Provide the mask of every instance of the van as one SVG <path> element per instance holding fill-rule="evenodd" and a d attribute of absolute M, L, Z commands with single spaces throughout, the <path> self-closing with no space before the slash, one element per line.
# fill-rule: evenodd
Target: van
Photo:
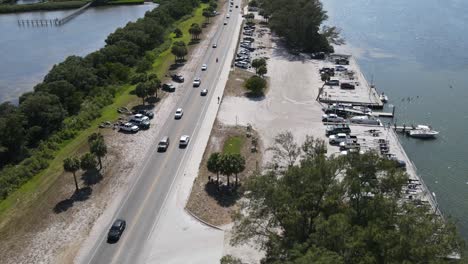
<path fill-rule="evenodd" d="M 162 138 L 158 144 L 158 151 L 161 152 L 165 152 L 167 149 L 170 143 L 170 140 L 168 136 L 166 136 Z"/>

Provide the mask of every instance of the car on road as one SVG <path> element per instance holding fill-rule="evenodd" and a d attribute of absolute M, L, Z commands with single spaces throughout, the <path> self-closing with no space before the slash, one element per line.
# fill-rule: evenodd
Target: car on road
<path fill-rule="evenodd" d="M 201 84 L 201 79 L 198 77 L 196 77 L 193 82 L 193 87 L 199 87 Z"/>
<path fill-rule="evenodd" d="M 182 148 L 186 147 L 187 146 L 188 146 L 190 139 L 191 138 L 187 135 L 182 135 L 184 136 L 181 136 L 179 143 L 179 147 Z"/>
<path fill-rule="evenodd" d="M 213 48 L 217 48 L 217 44 L 215 42 L 212 46 Z"/>
<path fill-rule="evenodd" d="M 201 89 L 200 95 L 202 96 L 206 96 L 208 92 L 208 89 L 203 89 L 202 91 Z"/>
<path fill-rule="evenodd" d="M 182 83 L 183 81 L 184 83 L 184 77 L 180 74 L 172 74 L 171 77 L 174 81 Z"/>
<path fill-rule="evenodd" d="M 165 152 L 169 146 L 170 142 L 170 140 L 168 136 L 163 137 L 159 142 L 158 145 L 158 151 L 161 152 Z"/>
<path fill-rule="evenodd" d="M 322 116 L 322 121 L 325 122 L 332 122 L 337 123 L 344 122 L 345 120 L 344 118 L 340 117 L 335 114 L 326 114 Z"/>
<path fill-rule="evenodd" d="M 140 128 L 144 129 L 148 129 L 150 126 L 149 118 L 148 117 L 141 114 L 135 114 L 129 121 L 135 125 L 136 125 Z"/>
<path fill-rule="evenodd" d="M 229 23 L 226 21 L 224 21 L 224 25 L 227 25 Z"/>
<path fill-rule="evenodd" d="M 119 240 L 123 233 L 126 227 L 126 221 L 121 219 L 116 219 L 118 220 L 115 220 L 110 229 L 107 237 L 108 242 L 115 242 Z"/>
<path fill-rule="evenodd" d="M 170 83 L 165 83 L 162 85 L 162 89 L 169 92 L 174 92 L 176 88 L 174 84 Z"/>
<path fill-rule="evenodd" d="M 229 9 L 229 12 L 232 12 L 232 9 Z"/>
<path fill-rule="evenodd" d="M 138 126 L 133 124 L 129 122 L 128 122 L 124 124 L 121 124 L 119 127 L 120 132 L 121 131 L 130 132 L 135 133 L 139 131 L 139 127 Z"/>
<path fill-rule="evenodd" d="M 226 17 L 228 20 L 230 18 L 230 14 L 227 14 Z"/>
<path fill-rule="evenodd" d="M 204 71 L 208 70 L 207 69 L 207 64 L 202 64 L 201 70 Z"/>
<path fill-rule="evenodd" d="M 238 8 L 238 5 L 236 5 L 235 8 Z"/>
<path fill-rule="evenodd" d="M 181 119 L 183 115 L 183 111 L 182 108 L 178 108 L 175 113 L 175 119 Z"/>

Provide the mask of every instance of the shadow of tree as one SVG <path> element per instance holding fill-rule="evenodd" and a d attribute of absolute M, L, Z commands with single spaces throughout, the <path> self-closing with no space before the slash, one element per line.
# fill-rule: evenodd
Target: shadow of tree
<path fill-rule="evenodd" d="M 84 187 L 73 193 L 71 197 L 61 201 L 56 204 L 53 209 L 54 213 L 58 214 L 64 212 L 65 212 L 73 206 L 75 202 L 84 201 L 90 198 L 90 197 L 92 193 L 92 189 L 89 187 Z"/>
<path fill-rule="evenodd" d="M 188 44 L 188 45 L 192 45 L 200 43 L 200 39 L 192 39 Z"/>
<path fill-rule="evenodd" d="M 177 60 L 177 62 L 173 64 L 170 65 L 169 70 L 175 70 L 183 66 L 185 64 L 183 63 L 187 61 L 185 60 Z"/>
<path fill-rule="evenodd" d="M 220 206 L 227 207 L 229 207 L 235 204 L 237 200 L 241 197 L 238 192 L 238 190 L 239 186 L 235 187 L 234 185 L 229 186 L 229 187 L 225 184 L 221 184 L 221 185 L 218 190 L 216 181 L 208 181 L 205 186 L 205 190 L 209 196 L 213 197 L 217 202 Z"/>
<path fill-rule="evenodd" d="M 158 98 L 154 96 L 152 96 L 148 98 L 147 97 L 146 102 L 148 102 L 152 107 L 150 108 L 154 108 L 154 104 L 158 103 L 161 99 L 158 97 Z"/>
<path fill-rule="evenodd" d="M 245 95 L 249 100 L 258 102 L 260 101 L 262 101 L 266 98 L 263 92 L 260 94 L 258 94 L 250 92 L 246 92 Z"/>
<path fill-rule="evenodd" d="M 102 174 L 96 169 L 90 169 L 92 170 L 87 170 L 86 172 L 82 174 L 81 178 L 83 181 L 87 186 L 94 185 L 100 182 L 103 178 Z"/>

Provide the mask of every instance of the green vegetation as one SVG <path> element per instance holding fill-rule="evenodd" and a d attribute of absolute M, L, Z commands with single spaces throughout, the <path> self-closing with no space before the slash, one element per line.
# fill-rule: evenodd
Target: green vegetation
<path fill-rule="evenodd" d="M 274 146 L 269 149 L 273 152 L 274 161 L 267 170 L 250 177 L 244 185 L 244 195 L 248 202 L 241 205 L 234 228 L 233 244 L 242 243 L 253 238 L 267 253 L 261 263 L 454 263 L 443 258 L 455 252 L 463 253 L 464 243 L 458 235 L 454 224 L 434 213 L 434 208 L 416 199 L 405 199 L 404 188 L 409 184 L 406 172 L 396 166 L 394 161 L 379 157 L 377 153 L 368 152 L 364 154 L 354 153 L 344 156 L 326 157 L 326 144 L 322 141 L 308 136 L 301 147 L 297 144 L 290 133 L 283 133 L 276 138 Z"/>
<path fill-rule="evenodd" d="M 223 150 L 223 154 L 239 154 L 241 153 L 241 149 L 244 143 L 244 139 L 242 137 L 238 136 L 231 136 L 233 137 L 229 137 L 224 144 Z"/>
<path fill-rule="evenodd" d="M 12 4 L 0 4 L 0 13 L 7 13 L 26 12 L 30 11 L 49 10 L 57 10 L 74 9 L 79 8 L 83 6 L 89 2 L 88 0 L 83 1 L 76 0 L 72 1 L 56 1 L 58 2 L 51 1 L 40 3 L 20 5 Z"/>
<path fill-rule="evenodd" d="M 322 27 L 323 22 L 327 20 L 328 16 L 324 10 L 320 0 L 293 0 L 289 1 L 279 0 L 256 0 L 255 4 L 261 8 L 260 14 L 268 21 L 271 28 L 275 33 L 284 38 L 291 47 L 308 52 L 333 52 L 333 48 L 329 43 L 342 44 L 343 40 L 339 37 L 338 30 L 334 27 Z"/>
<path fill-rule="evenodd" d="M 0 204 L 0 215 L 19 201 L 26 203 L 31 199 L 30 194 L 44 190 L 60 175 L 63 168 L 63 160 L 68 157 L 86 142 L 86 137 L 94 131 L 99 123 L 108 120 L 115 120 L 118 115 L 115 108 L 125 105 L 136 97 L 129 93 L 136 87 L 127 83 L 133 68 L 143 59 L 147 59 L 145 51 L 161 55 L 169 47 L 164 40 L 170 33 L 176 20 L 184 20 L 191 24 L 203 19 L 201 9 L 196 11 L 201 15 L 188 20 L 184 17 L 191 13 L 198 2 L 190 0 L 165 0 L 160 3 L 160 7 L 146 13 L 145 17 L 136 22 L 128 23 L 126 27 L 118 29 L 107 38 L 105 47 L 83 58 L 75 56 L 68 57 L 64 62 L 54 66 L 42 83 L 36 86 L 34 91 L 21 96 L 19 107 L 6 103 L 0 105 L 0 137 L 0 163 L 2 167 L 0 174 L 0 199 L 5 199 Z M 165 59 L 158 58 L 163 64 L 156 68 L 156 72 L 165 72 L 168 67 L 164 67 Z M 12 194 L 20 185 L 22 187 Z"/>
<path fill-rule="evenodd" d="M 107 2 L 106 1 L 106 5 L 134 5 L 143 4 L 144 2 L 144 0 L 112 0 Z"/>
<path fill-rule="evenodd" d="M 217 152 L 211 154 L 207 162 L 207 169 L 211 172 L 217 174 L 217 183 L 219 189 L 219 174 L 223 174 L 223 175 L 227 176 L 227 186 L 230 186 L 230 177 L 234 173 L 236 178 L 235 185 L 237 188 L 238 184 L 238 174 L 245 170 L 245 158 L 239 153 L 225 153 L 221 154 Z"/>
<path fill-rule="evenodd" d="M 253 96 L 262 96 L 267 84 L 266 80 L 256 75 L 255 75 L 246 80 L 244 84 L 245 88 L 250 91 Z"/>

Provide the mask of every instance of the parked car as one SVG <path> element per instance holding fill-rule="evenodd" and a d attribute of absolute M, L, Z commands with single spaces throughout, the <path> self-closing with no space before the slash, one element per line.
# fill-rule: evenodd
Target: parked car
<path fill-rule="evenodd" d="M 179 143 L 179 147 L 182 148 L 186 147 L 187 146 L 188 146 L 190 139 L 191 138 L 187 135 L 182 135 L 184 136 L 181 136 Z"/>
<path fill-rule="evenodd" d="M 202 96 L 206 96 L 208 92 L 208 89 L 203 89 L 202 91 L 201 89 L 200 95 Z"/>
<path fill-rule="evenodd" d="M 335 124 L 337 125 L 328 126 L 326 129 L 326 133 L 325 131 L 326 136 L 334 135 L 340 133 L 348 134 L 351 133 L 351 129 L 350 129 L 349 125 L 345 124 Z"/>
<path fill-rule="evenodd" d="M 341 151 L 346 150 L 350 150 L 359 151 L 360 149 L 360 144 L 356 142 L 352 141 L 347 141 L 346 139 L 346 141 L 339 143 L 339 147 Z"/>
<path fill-rule="evenodd" d="M 207 64 L 202 64 L 201 70 L 204 71 L 208 70 L 207 69 Z"/>
<path fill-rule="evenodd" d="M 339 65 L 335 67 L 335 71 L 340 72 L 348 71 L 347 70 L 347 68 L 343 66 Z"/>
<path fill-rule="evenodd" d="M 175 113 L 175 119 L 181 119 L 183 115 L 183 111 L 182 108 L 178 108 Z"/>
<path fill-rule="evenodd" d="M 139 110 L 137 113 L 141 114 L 149 118 L 150 119 L 152 119 L 154 117 L 154 113 L 152 111 L 146 110 Z"/>
<path fill-rule="evenodd" d="M 239 61 L 237 62 L 235 62 L 235 66 L 237 66 L 237 67 L 246 69 L 250 66 L 249 65 L 247 62 Z"/>
<path fill-rule="evenodd" d="M 335 59 L 335 64 L 342 65 L 349 65 L 349 60 L 345 58 L 338 58 L 340 59 Z"/>
<path fill-rule="evenodd" d="M 227 14 L 226 17 L 228 20 L 230 18 L 230 14 Z"/>
<path fill-rule="evenodd" d="M 150 126 L 149 118 L 148 117 L 141 114 L 135 114 L 130 120 L 130 122 L 136 125 L 140 128 L 144 129 L 148 129 Z"/>
<path fill-rule="evenodd" d="M 168 136 L 166 136 L 162 138 L 158 144 L 158 151 L 160 152 L 164 152 L 168 149 L 170 142 L 170 140 Z"/>
<path fill-rule="evenodd" d="M 124 231 L 126 227 L 126 221 L 121 219 L 116 219 L 118 220 L 115 220 L 110 229 L 107 237 L 108 242 L 115 242 L 119 240 Z"/>
<path fill-rule="evenodd" d="M 322 116 L 322 121 L 325 122 L 332 122 L 337 123 L 344 122 L 345 120 L 344 118 L 340 117 L 335 114 L 326 114 Z"/>
<path fill-rule="evenodd" d="M 343 133 L 337 133 L 339 134 L 331 135 L 329 137 L 329 142 L 331 145 L 338 144 L 342 142 L 357 142 L 357 137 L 352 135 L 350 135 Z"/>
<path fill-rule="evenodd" d="M 199 87 L 201 84 L 201 79 L 198 77 L 196 77 L 193 82 L 193 87 Z"/>
<path fill-rule="evenodd" d="M 311 59 L 322 60 L 326 59 L 325 58 L 325 53 L 323 52 L 318 52 L 316 53 L 312 53 L 311 55 Z"/>
<path fill-rule="evenodd" d="M 340 84 L 339 80 L 329 80 L 324 84 L 331 86 L 339 86 Z"/>
<path fill-rule="evenodd" d="M 180 74 L 172 74 L 171 76 L 174 81 L 182 83 L 183 81 L 184 83 L 184 77 Z"/>
<path fill-rule="evenodd" d="M 381 124 L 380 120 L 373 116 L 370 116 L 366 115 L 364 116 L 355 116 L 350 119 L 350 121 L 351 123 L 369 125 L 379 125 Z"/>
<path fill-rule="evenodd" d="M 353 84 L 349 83 L 341 83 L 340 86 L 341 90 L 342 89 L 352 90 L 356 88 L 355 87 Z"/>
<path fill-rule="evenodd" d="M 129 122 L 128 122 L 124 124 L 121 124 L 119 127 L 120 132 L 121 131 L 130 132 L 135 133 L 139 131 L 139 127 L 138 126 L 133 124 Z"/>
<path fill-rule="evenodd" d="M 173 92 L 177 89 L 176 88 L 174 84 L 170 83 L 164 83 L 162 86 L 162 88 L 164 91 Z"/>

